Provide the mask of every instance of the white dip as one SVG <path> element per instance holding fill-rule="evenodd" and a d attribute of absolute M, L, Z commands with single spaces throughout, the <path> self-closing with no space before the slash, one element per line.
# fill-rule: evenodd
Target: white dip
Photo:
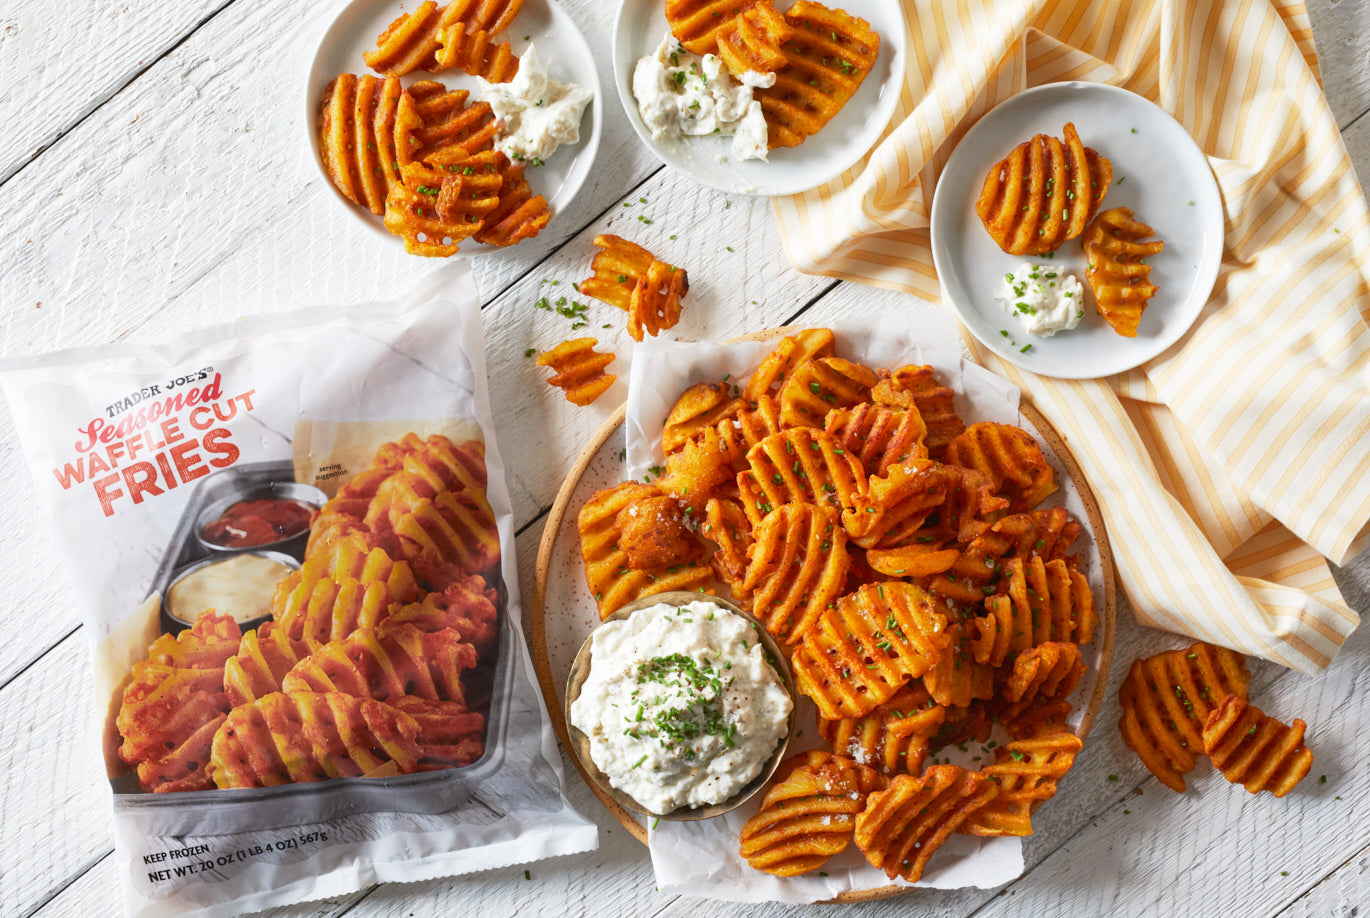
<path fill-rule="evenodd" d="M 656 141 L 678 139 L 683 136 L 732 135 L 732 155 L 739 159 L 766 159 L 768 150 L 767 127 L 759 101 L 753 98 L 753 87 L 768 87 L 774 84 L 775 75 L 747 71 L 734 77 L 717 56 L 710 54 L 700 57 L 688 51 L 668 32 L 654 54 L 643 57 L 636 64 L 632 81 L 632 90 L 644 123 Z"/>
<path fill-rule="evenodd" d="M 653 813 L 664 814 L 682 806 L 699 807 L 725 801 L 756 777 L 786 733 L 792 701 L 764 656 L 765 650 L 750 622 L 705 600 L 680 607 L 663 603 L 637 611 L 626 620 L 608 623 L 594 632 L 589 675 L 571 709 L 571 723 L 589 737 L 592 760 L 614 785 Z"/>
<path fill-rule="evenodd" d="M 530 44 L 520 60 L 517 74 L 510 83 L 488 84 L 479 97 L 490 104 L 499 125 L 500 136 L 495 148 L 515 161 L 523 160 L 537 167 L 560 145 L 579 142 L 579 126 L 585 107 L 593 97 L 592 90 L 575 83 L 562 83 L 548 76 L 534 45 Z"/>
<path fill-rule="evenodd" d="M 1015 272 L 1005 275 L 1004 283 L 996 298 L 1004 304 L 1005 308 L 1019 319 L 1028 333 L 1045 337 L 1053 336 L 1057 331 L 1075 329 L 1083 316 L 1084 306 L 1081 286 L 1074 276 L 1051 266 L 1023 262 Z"/>

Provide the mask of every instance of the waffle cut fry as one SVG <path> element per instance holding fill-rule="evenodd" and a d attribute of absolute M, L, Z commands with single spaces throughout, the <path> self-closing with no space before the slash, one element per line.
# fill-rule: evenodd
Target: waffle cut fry
<path fill-rule="evenodd" d="M 424 501 L 431 501 L 450 491 L 476 495 L 485 492 L 487 481 L 483 442 L 478 439 L 455 442 L 441 435 L 436 435 L 425 440 L 416 440 L 400 461 L 374 489 L 363 519 L 365 524 L 373 530 L 394 529 Z"/>
<path fill-rule="evenodd" d="M 349 540 L 338 544 L 332 553 L 311 558 L 277 585 L 272 601 L 272 617 L 291 639 L 304 642 L 312 651 L 361 627 L 375 627 L 395 603 L 413 602 L 419 598 L 420 591 L 408 564 L 394 559 L 381 548 L 367 550 L 363 544 Z"/>
<path fill-rule="evenodd" d="M 860 718 L 819 719 L 819 732 L 837 753 L 869 766 L 888 776 L 920 773 L 932 739 L 943 725 L 948 710 L 933 701 L 924 687 L 915 681 L 903 686 L 888 699 Z"/>
<path fill-rule="evenodd" d="M 174 636 L 164 633 L 149 645 L 147 658 L 133 665 L 129 682 L 123 693 L 116 722 L 122 741 L 118 753 L 125 762 L 136 766 L 140 785 L 148 793 L 203 789 L 212 786 L 212 774 L 208 764 L 208 744 L 214 732 L 207 725 L 219 723 L 231 706 L 224 689 L 224 665 L 236 650 L 241 633 L 233 617 L 209 610 L 199 613 L 193 626 Z"/>
<path fill-rule="evenodd" d="M 743 394 L 744 399 L 755 402 L 767 395 L 777 395 L 787 376 L 797 366 L 809 360 L 835 356 L 835 338 L 831 329 L 817 328 L 802 330 L 781 340 L 774 349 L 765 356 L 746 384 Z"/>
<path fill-rule="evenodd" d="M 474 235 L 475 241 L 487 245 L 506 247 L 537 236 L 550 220 L 551 212 L 547 200 L 541 195 L 534 195 L 525 176 L 524 163 L 513 163 L 502 153 L 496 153 L 495 171 L 500 175 L 501 183 L 497 194 L 498 202 L 494 209 L 485 216 L 480 227 Z"/>
<path fill-rule="evenodd" d="M 405 250 L 411 254 L 429 257 L 448 257 L 456 253 L 461 242 L 474 234 L 480 225 L 479 219 L 470 213 L 452 221 L 445 220 L 437 213 L 437 202 L 442 190 L 441 186 L 420 185 L 412 188 L 402 183 L 392 186 L 386 202 L 384 224 L 387 230 L 404 240 Z M 495 202 L 486 200 L 489 210 Z M 454 196 L 461 197 L 460 186 Z"/>
<path fill-rule="evenodd" d="M 1093 605 L 1093 597 L 1085 577 L 1059 560 L 1044 564 L 1039 556 L 1025 561 L 1014 557 L 1004 565 L 1009 578 L 1007 594 L 996 594 L 985 599 L 986 616 L 994 621 L 993 629 L 1002 636 L 1005 654 L 1017 654 L 1033 646 L 1051 642 L 1089 643 L 1097 620 Z"/>
<path fill-rule="evenodd" d="M 480 77 L 491 83 L 504 83 L 513 80 L 519 69 L 519 59 L 513 55 L 509 41 L 495 43 L 490 32 L 479 29 L 469 32 L 466 24 L 459 22 L 438 30 L 438 48 L 434 54 L 438 70 L 458 69 L 470 75 Z"/>
<path fill-rule="evenodd" d="M 979 422 L 970 426 L 946 446 L 945 458 L 948 463 L 979 471 L 991 480 L 996 493 L 1008 499 L 1010 512 L 1016 513 L 1031 510 L 1057 489 L 1054 472 L 1033 437 L 1019 427 L 991 422 Z"/>
<path fill-rule="evenodd" d="M 393 167 L 398 174 L 406 164 L 420 161 L 449 173 L 471 175 L 478 167 L 466 161 L 475 153 L 492 153 L 497 128 L 493 111 L 486 102 L 471 103 L 467 90 L 448 90 L 443 84 L 420 80 L 401 93 L 397 106 L 390 149 L 395 160 Z"/>
<path fill-rule="evenodd" d="M 826 507 L 805 503 L 784 504 L 766 517 L 753 530 L 748 563 L 743 584 L 743 594 L 748 597 L 754 614 L 780 643 L 796 645 L 814 624 L 823 610 L 829 607 L 844 590 L 850 562 L 846 546 L 846 535 L 840 526 L 837 513 Z"/>
<path fill-rule="evenodd" d="M 783 48 L 789 62 L 776 73 L 775 84 L 768 88 L 757 88 L 753 95 L 760 101 L 769 129 L 769 145 L 772 149 L 796 146 L 825 126 L 851 98 L 875 65 L 880 44 L 879 35 L 863 20 L 837 9 L 831 9 L 809 0 L 799 0 L 784 13 L 784 18 L 794 32 Z"/>
<path fill-rule="evenodd" d="M 745 823 L 740 833 L 740 852 L 753 869 L 779 876 L 794 876 L 813 871 L 846 848 L 852 839 L 857 817 L 863 806 L 865 791 L 882 782 L 872 771 L 847 760 L 819 752 L 801 754 L 782 763 L 777 771 L 784 776 L 767 790 L 759 812 Z"/>
<path fill-rule="evenodd" d="M 1101 212 L 1085 233 L 1082 241 L 1087 260 L 1086 280 L 1093 294 L 1098 312 L 1118 334 L 1125 337 L 1136 337 L 1142 314 L 1151 298 L 1159 291 L 1150 281 L 1150 268 L 1145 259 L 1161 252 L 1165 248 L 1162 241 L 1141 242 L 1153 234 L 1153 228 L 1134 219 L 1132 211 L 1124 206 Z"/>
<path fill-rule="evenodd" d="M 770 0 L 666 0 L 665 7 L 666 18 L 672 33 L 687 49 L 698 55 L 718 53 L 718 33 L 736 17 L 758 6 L 770 4 Z"/>
<path fill-rule="evenodd" d="M 782 427 L 824 427 L 827 414 L 831 409 L 846 408 L 867 401 L 871 388 L 879 379 L 875 371 L 861 364 L 835 357 L 826 357 L 806 361 L 794 367 L 782 386 L 780 398 Z"/>
<path fill-rule="evenodd" d="M 688 277 L 685 270 L 658 260 L 645 248 L 613 234 L 595 236 L 594 244 L 602 250 L 593 257 L 590 277 L 580 282 L 580 292 L 629 312 L 629 333 L 637 342 L 642 340 L 644 331 L 654 337 L 661 331 L 674 327 L 680 316 L 680 301 L 689 290 Z"/>
<path fill-rule="evenodd" d="M 931 857 L 951 835 L 996 797 L 1001 788 L 989 776 L 950 765 L 935 765 L 926 769 L 921 777 L 902 775 L 895 777 L 886 790 L 873 792 L 867 799 L 866 807 L 856 819 L 855 841 L 872 865 L 882 870 L 891 878 L 899 876 L 912 883 L 920 879 Z"/>
<path fill-rule="evenodd" d="M 485 748 L 484 735 L 485 719 L 481 714 L 468 711 L 463 703 L 448 701 L 435 701 L 413 696 L 401 696 L 387 701 L 389 706 L 414 720 L 417 730 L 414 738 L 420 755 L 416 771 L 426 771 L 466 766 L 479 759 Z"/>
<path fill-rule="evenodd" d="M 551 368 L 555 373 L 547 381 L 549 385 L 563 389 L 567 400 L 576 405 L 583 406 L 590 404 L 610 388 L 616 379 L 616 375 L 607 373 L 603 370 L 616 358 L 613 353 L 598 353 L 594 349 L 598 344 L 598 339 L 587 337 L 564 341 L 538 356 L 537 365 Z"/>
<path fill-rule="evenodd" d="M 863 402 L 849 407 L 831 409 L 825 417 L 824 428 L 846 450 L 856 454 L 870 476 L 885 476 L 895 464 L 929 457 L 923 442 L 928 432 L 917 409 L 906 409 Z"/>
<path fill-rule="evenodd" d="M 383 215 L 390 188 L 401 180 L 391 150 L 394 144 L 394 124 L 401 93 L 400 81 L 393 77 L 382 80 L 370 75 L 341 74 L 331 82 L 325 90 L 321 108 L 321 148 L 325 168 L 335 187 L 352 202 L 378 215 Z"/>
<path fill-rule="evenodd" d="M 745 588 L 745 577 L 752 538 L 750 524 L 739 503 L 729 499 L 710 498 L 706 506 L 705 522 L 701 527 L 701 534 L 718 546 L 710 562 L 717 578 L 728 584 L 736 601 L 746 601 L 750 595 Z"/>
<path fill-rule="evenodd" d="M 1151 773 L 1167 786 L 1181 793 L 1185 788 L 1184 774 L 1194 770 L 1197 754 L 1204 752 L 1202 729 L 1207 719 L 1228 694 L 1245 700 L 1250 678 L 1242 655 L 1210 644 L 1197 643 L 1185 649 L 1169 651 L 1135 661 L 1118 692 L 1123 712 L 1118 726 L 1126 744 L 1136 752 Z"/>
<path fill-rule="evenodd" d="M 605 617 L 621 606 L 638 598 L 672 590 L 711 591 L 710 571 L 706 565 L 692 564 L 643 570 L 629 568 L 627 552 L 620 546 L 621 532 L 618 523 L 619 513 L 635 501 L 663 496 L 657 486 L 634 482 L 625 482 L 595 493 L 583 506 L 578 517 L 578 527 L 588 586 L 596 601 L 601 617 Z"/>
<path fill-rule="evenodd" d="M 1076 687 L 1086 669 L 1078 645 L 1066 642 L 1049 642 L 1029 648 L 1014 659 L 1012 672 L 1003 685 L 1002 694 L 1006 700 L 1019 706 L 1011 709 L 1004 719 L 1011 719 L 1039 698 L 1049 700 L 1064 700 Z"/>
<path fill-rule="evenodd" d="M 393 763 L 398 773 L 405 774 L 415 771 L 420 754 L 415 738 L 419 729 L 413 718 L 381 702 L 339 693 L 274 693 L 234 709 L 215 734 L 210 755 L 215 782 L 220 789 L 271 786 L 361 776 Z"/>
<path fill-rule="evenodd" d="M 892 581 L 866 585 L 838 600 L 832 608 L 825 609 L 794 652 L 792 663 L 797 687 L 814 701 L 821 716 L 831 720 L 864 716 L 891 697 L 903 684 L 924 674 L 950 647 L 946 617 L 935 611 L 930 595 L 912 584 Z"/>
<path fill-rule="evenodd" d="M 963 623 L 955 623 L 948 627 L 950 646 L 923 675 L 922 679 L 928 693 L 939 706 L 966 708 L 975 700 L 989 701 L 994 697 L 994 671 L 990 666 L 974 659 L 971 642 L 974 632 Z"/>
<path fill-rule="evenodd" d="M 700 383 L 686 389 L 671 409 L 663 426 L 661 437 L 663 451 L 668 455 L 677 451 L 690 441 L 702 436 L 707 429 L 717 429 L 720 423 L 727 422 L 748 408 L 747 401 L 730 393 L 730 387 L 725 383 Z"/>
<path fill-rule="evenodd" d="M 939 383 L 932 367 L 924 365 L 907 365 L 893 371 L 888 378 L 882 380 L 872 389 L 872 401 L 878 404 L 917 410 L 927 431 L 925 445 L 930 455 L 939 456 L 946 445 L 963 431 L 965 425 L 955 410 L 953 390 Z"/>
<path fill-rule="evenodd" d="M 386 623 L 379 629 L 363 628 L 316 650 L 293 667 L 282 680 L 282 689 L 288 693 L 300 692 L 339 693 L 383 701 L 406 694 L 429 700 L 465 702 L 460 673 L 473 667 L 479 662 L 475 649 L 452 630 L 426 634 L 411 625 Z"/>
<path fill-rule="evenodd" d="M 1021 144 L 988 171 L 976 209 L 988 233 L 1006 254 L 1037 256 L 1055 250 L 1064 243 L 1081 235 L 1102 201 L 1113 179 L 1111 163 L 1091 148 L 1084 147 L 1072 122 L 1064 126 L 1064 141 L 1042 133 Z"/>
<path fill-rule="evenodd" d="M 494 643 L 496 636 L 498 591 L 487 585 L 482 576 L 461 574 L 433 586 L 442 586 L 441 591 L 428 592 L 420 602 L 407 604 L 391 612 L 384 621 L 387 627 L 409 624 L 428 634 L 450 629 L 482 653 Z"/>
<path fill-rule="evenodd" d="M 978 836 L 1026 836 L 1032 834 L 1031 813 L 1038 803 L 1054 796 L 1059 782 L 1073 765 L 1076 756 L 1084 744 L 1076 734 L 1062 731 L 1025 740 L 1011 742 L 995 750 L 995 762 L 981 769 L 982 773 L 993 779 L 1000 787 L 999 793 L 983 807 L 971 815 L 959 831 Z"/>
<path fill-rule="evenodd" d="M 398 545 L 398 555 L 419 570 L 442 565 L 450 565 L 465 573 L 486 572 L 498 563 L 500 555 L 499 537 L 493 510 L 487 501 L 482 490 L 456 492 L 444 490 L 434 498 L 422 500 L 394 524 L 393 532 Z"/>
<path fill-rule="evenodd" d="M 733 16 L 716 30 L 717 53 L 730 73 L 741 74 L 745 72 L 770 73 L 783 68 L 789 59 L 780 47 L 793 36 L 793 27 L 776 11 L 770 2 L 762 2 L 743 13 Z"/>
<path fill-rule="evenodd" d="M 397 17 L 377 39 L 377 49 L 363 53 L 363 59 L 367 66 L 381 73 L 398 77 L 416 70 L 437 70 L 434 55 L 438 48 L 438 31 L 459 20 L 461 3 L 452 3 L 440 8 L 434 0 L 424 0 L 414 11 Z"/>
<path fill-rule="evenodd" d="M 1208 716 L 1202 729 L 1203 749 L 1229 782 L 1242 785 L 1252 794 L 1268 791 L 1282 798 L 1309 773 L 1314 756 L 1304 743 L 1305 723 L 1297 718 L 1288 726 L 1269 716 L 1236 695 L 1227 695 Z"/>
<path fill-rule="evenodd" d="M 930 544 L 933 539 L 917 543 L 923 523 L 946 502 L 951 481 L 941 465 L 924 460 L 913 460 L 890 466 L 884 477 L 870 478 L 867 495 L 856 497 L 851 508 L 843 512 L 843 525 L 855 544 L 866 549 L 905 547 L 910 544 Z"/>
<path fill-rule="evenodd" d="M 225 662 L 224 686 L 231 703 L 235 707 L 280 690 L 281 681 L 294 665 L 310 653 L 310 648 L 303 640 L 291 638 L 289 631 L 272 620 L 244 633 L 236 653 Z"/>
<path fill-rule="evenodd" d="M 755 527 L 767 513 L 786 503 L 795 502 L 815 503 L 835 509 L 851 507 L 865 493 L 867 480 L 859 460 L 843 452 L 826 432 L 815 428 L 801 427 L 782 431 L 767 437 L 752 447 L 747 456 L 749 470 L 738 475 L 737 482 L 744 510 Z"/>

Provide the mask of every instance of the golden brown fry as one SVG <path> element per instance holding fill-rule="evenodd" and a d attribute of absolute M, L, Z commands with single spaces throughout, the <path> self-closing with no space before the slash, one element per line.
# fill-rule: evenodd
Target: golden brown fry
<path fill-rule="evenodd" d="M 972 425 L 948 444 L 944 456 L 948 463 L 980 471 L 992 481 L 995 492 L 1009 499 L 1009 510 L 1014 513 L 1029 511 L 1057 489 L 1054 472 L 1033 437 L 1019 427 L 991 422 L 981 422 Z"/>
<path fill-rule="evenodd" d="M 830 606 L 844 590 L 850 563 L 846 547 L 846 535 L 839 526 L 837 513 L 827 507 L 806 503 L 792 503 L 780 506 L 761 521 L 752 532 L 753 541 L 748 551 L 749 560 L 743 584 L 743 594 L 750 597 L 754 614 L 783 645 L 797 644 L 814 624 L 822 611 Z"/>
<path fill-rule="evenodd" d="M 807 427 L 824 428 L 827 414 L 832 409 L 849 407 L 864 402 L 879 378 L 873 370 L 861 364 L 835 357 L 826 357 L 805 361 L 795 366 L 783 384 L 780 397 L 782 427 Z"/>
<path fill-rule="evenodd" d="M 737 479 L 743 507 L 755 527 L 767 513 L 786 503 L 805 502 L 828 506 L 834 509 L 851 507 L 865 493 L 866 477 L 858 459 L 840 450 L 827 433 L 816 428 L 802 427 L 782 431 L 767 437 L 751 448 L 747 455 L 749 470 L 739 474 Z"/>
<path fill-rule="evenodd" d="M 378 38 L 376 50 L 365 52 L 362 58 L 368 66 L 381 73 L 398 77 L 416 70 L 435 70 L 434 54 L 438 47 L 438 32 L 456 20 L 460 13 L 457 2 L 440 8 L 434 0 L 424 0 L 412 13 L 400 14 Z"/>
<path fill-rule="evenodd" d="M 910 682 L 885 701 L 860 718 L 819 719 L 819 731 L 834 750 L 887 775 L 920 773 L 931 741 L 944 723 L 946 709 L 932 701 L 924 687 L 916 682 Z"/>
<path fill-rule="evenodd" d="M 794 32 L 783 48 L 789 62 L 777 72 L 775 84 L 768 88 L 757 88 L 753 95 L 760 101 L 769 129 L 769 145 L 772 149 L 796 146 L 825 126 L 850 99 L 873 68 L 878 54 L 880 38 L 868 23 L 841 10 L 827 8 L 810 0 L 798 0 L 783 16 Z"/>
<path fill-rule="evenodd" d="M 548 379 L 548 384 L 563 389 L 568 400 L 577 405 L 584 406 L 590 404 L 606 391 L 616 379 L 616 375 L 604 372 L 604 368 L 615 359 L 615 354 L 594 352 L 594 347 L 598 345 L 597 339 L 587 337 L 565 341 L 538 356 L 536 364 L 554 369 L 554 375 Z"/>
<path fill-rule="evenodd" d="M 416 159 L 449 172 L 465 174 L 467 156 L 492 151 L 497 130 L 493 111 L 485 101 L 470 103 L 470 93 L 465 90 L 448 90 L 440 83 L 423 81 L 412 84 L 400 97 L 391 149 L 397 161 L 396 170 Z"/>
<path fill-rule="evenodd" d="M 892 465 L 910 460 L 927 459 L 928 452 L 923 442 L 927 432 L 920 413 L 914 408 L 906 409 L 864 402 L 849 407 L 830 410 L 825 418 L 824 427 L 844 449 L 856 454 L 870 476 L 885 476 Z"/>
<path fill-rule="evenodd" d="M 1072 122 L 1064 125 L 1065 142 L 1042 133 L 1021 144 L 988 172 L 976 208 L 987 231 L 1004 252 L 1017 255 L 1037 255 L 1053 251 L 1066 241 L 1079 237 L 1096 211 L 1111 183 L 1112 169 L 1108 160 L 1082 144 Z"/>
<path fill-rule="evenodd" d="M 975 813 L 992 801 L 999 792 L 999 785 L 987 776 L 951 765 L 937 765 L 927 768 L 921 777 L 902 775 L 895 777 L 887 790 L 874 792 L 867 799 L 867 806 L 857 818 L 854 836 L 857 844 L 873 866 L 883 870 L 890 878 L 900 876 L 912 883 L 920 879 L 928 861 L 936 850 Z"/>
<path fill-rule="evenodd" d="M 932 537 L 920 536 L 919 531 L 929 516 L 938 510 L 947 499 L 951 482 L 942 465 L 926 460 L 910 460 L 890 467 L 884 477 L 870 478 L 868 493 L 854 497 L 851 508 L 843 513 L 843 524 L 854 543 L 863 548 L 900 548 L 910 544 L 925 545 L 934 542 Z"/>
<path fill-rule="evenodd" d="M 369 548 L 354 541 L 343 541 L 334 546 L 330 552 L 312 557 L 278 584 L 272 600 L 273 616 L 278 626 L 293 640 L 302 641 L 313 651 L 360 628 L 377 626 L 394 603 L 408 603 L 419 599 L 421 591 L 407 562 L 396 560 L 381 547 Z"/>
<path fill-rule="evenodd" d="M 718 53 L 717 33 L 735 17 L 761 4 L 764 0 L 666 0 L 665 7 L 666 17 L 672 33 L 688 50 L 700 55 Z"/>
<path fill-rule="evenodd" d="M 1031 812 L 1038 803 L 1054 796 L 1058 783 L 1070 769 L 1083 744 L 1079 737 L 1072 733 L 1062 731 L 1010 743 L 995 750 L 995 763 L 980 770 L 1000 785 L 1000 793 L 969 818 L 959 831 L 978 836 L 1026 836 L 1032 834 Z"/>
<path fill-rule="evenodd" d="M 950 646 L 923 675 L 923 682 L 929 694 L 937 704 L 949 707 L 966 708 L 975 700 L 989 701 L 994 698 L 994 673 L 991 667 L 974 659 L 970 638 L 971 633 L 963 622 L 948 626 Z"/>
<path fill-rule="evenodd" d="M 578 517 L 578 526 L 588 586 L 603 618 L 625 604 L 643 596 L 674 590 L 711 591 L 710 571 L 706 565 L 690 564 L 645 570 L 633 570 L 628 565 L 628 555 L 620 545 L 621 533 L 618 523 L 619 513 L 632 502 L 662 496 L 657 486 L 634 482 L 625 482 L 595 493 L 583 506 Z"/>
<path fill-rule="evenodd" d="M 1206 718 L 1202 734 L 1204 750 L 1229 782 L 1242 784 L 1252 795 L 1267 790 L 1281 798 L 1309 773 L 1314 756 L 1304 743 L 1305 722 L 1296 718 L 1288 727 L 1237 696 L 1228 694 Z"/>
<path fill-rule="evenodd" d="M 930 455 L 937 456 L 946 445 L 964 430 L 964 424 L 955 410 L 953 390 L 940 384 L 931 366 L 907 365 L 894 371 L 872 389 L 872 400 L 877 404 L 917 409 L 927 432 L 925 443 Z"/>
<path fill-rule="evenodd" d="M 1099 312 L 1119 336 L 1136 337 L 1141 316 L 1151 297 L 1159 290 L 1149 279 L 1151 268 L 1145 259 L 1162 251 L 1165 245 L 1160 239 L 1145 243 L 1140 240 L 1153 235 L 1152 228 L 1134 219 L 1131 209 L 1120 207 L 1101 212 L 1085 233 L 1082 241 L 1087 260 L 1086 278 Z"/>
<path fill-rule="evenodd" d="M 838 600 L 835 606 L 824 611 L 794 653 L 792 663 L 798 689 L 815 701 L 821 716 L 830 719 L 863 716 L 888 699 L 905 683 L 927 671 L 950 645 L 946 618 L 934 610 L 930 596 L 918 587 L 900 581 L 865 585 Z"/>
<path fill-rule="evenodd" d="M 765 1 L 739 15 L 735 15 L 716 30 L 717 53 L 730 73 L 739 74 L 746 72 L 770 73 L 782 68 L 789 60 L 780 47 L 793 35 L 793 27 L 776 11 L 770 1 Z"/>
<path fill-rule="evenodd" d="M 705 522 L 701 525 L 701 533 L 718 547 L 710 560 L 716 577 L 729 585 L 734 600 L 742 604 L 749 604 L 749 596 L 743 587 L 751 540 L 750 524 L 737 501 L 725 498 L 710 498 L 706 506 Z"/>
<path fill-rule="evenodd" d="M 420 756 L 416 771 L 422 771 L 465 766 L 477 760 L 484 751 L 484 718 L 481 714 L 468 711 L 462 702 L 437 701 L 411 696 L 400 696 L 386 702 L 394 709 L 412 718 L 417 726 L 415 740 Z"/>
<path fill-rule="evenodd" d="M 687 442 L 702 435 L 706 428 L 717 428 L 720 423 L 728 421 L 749 407 L 744 399 L 730 394 L 730 386 L 725 383 L 700 383 L 685 390 L 670 411 L 664 424 L 661 436 L 663 451 L 668 455 L 680 449 Z"/>
<path fill-rule="evenodd" d="M 1241 654 L 1205 643 L 1197 643 L 1185 649 L 1169 651 L 1135 661 L 1118 692 L 1123 712 L 1118 726 L 1127 745 L 1135 751 L 1151 773 L 1170 788 L 1182 793 L 1186 787 L 1183 776 L 1195 767 L 1197 754 L 1203 751 L 1202 727 L 1209 716 L 1228 694 L 1245 700 L 1250 677 Z"/>
<path fill-rule="evenodd" d="M 824 328 L 802 330 L 781 340 L 769 354 L 763 358 L 744 388 L 743 397 L 750 401 L 757 401 L 764 395 L 777 395 L 789 373 L 798 365 L 812 359 L 818 359 L 835 356 L 835 340 L 832 330 Z"/>
<path fill-rule="evenodd" d="M 382 701 L 405 695 L 434 700 L 465 702 L 460 673 L 477 665 L 478 656 L 473 646 L 461 640 L 455 631 L 448 630 L 427 634 L 408 624 L 393 625 L 387 622 L 378 629 L 362 628 L 317 649 L 294 666 L 280 681 L 284 692 L 335 692 Z"/>
<path fill-rule="evenodd" d="M 857 816 L 864 804 L 864 791 L 879 781 L 873 773 L 863 779 L 862 772 L 870 772 L 855 763 L 824 754 L 806 753 L 783 762 L 777 771 L 778 779 L 767 791 L 759 812 L 746 822 L 740 833 L 740 853 L 754 869 L 780 876 L 793 876 L 812 871 L 843 850 L 851 839 Z"/>
<path fill-rule="evenodd" d="M 958 549 L 943 549 L 935 543 L 920 544 L 916 543 L 888 549 L 870 549 L 866 551 L 866 562 L 874 570 L 887 576 L 914 579 L 929 577 L 945 572 L 953 566 L 962 555 Z"/>

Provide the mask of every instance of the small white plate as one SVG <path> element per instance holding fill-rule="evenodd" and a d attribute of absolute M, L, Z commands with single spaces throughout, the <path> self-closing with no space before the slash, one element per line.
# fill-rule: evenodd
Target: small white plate
<path fill-rule="evenodd" d="M 839 0 L 833 4 L 868 22 L 881 38 L 877 62 L 852 98 L 821 131 L 797 147 L 771 150 L 768 161 L 734 161 L 730 153 L 731 137 L 694 137 L 676 141 L 656 142 L 644 124 L 631 89 L 632 74 L 637 60 L 653 53 L 669 30 L 662 0 L 622 0 L 615 24 L 613 66 L 619 98 L 638 137 L 660 160 L 705 185 L 723 191 L 771 196 L 800 193 L 830 180 L 867 155 L 891 119 L 902 88 L 905 52 L 905 28 L 901 4 L 892 0 Z M 777 9 L 786 9 L 793 3 L 779 0 Z M 727 156 L 727 162 L 718 162 L 720 155 Z"/>
<path fill-rule="evenodd" d="M 1130 91 L 1098 83 L 1068 82 L 1047 85 L 1021 93 L 990 111 L 961 140 L 938 181 L 931 214 L 931 246 L 943 293 L 976 338 L 1007 361 L 1041 375 L 1073 379 L 1102 377 L 1131 369 L 1162 353 L 1188 330 L 1209 298 L 1223 252 L 1224 218 L 1218 187 L 1205 156 L 1184 128 L 1159 107 Z M 1067 242 L 1050 258 L 1006 255 L 988 234 L 974 209 L 988 171 L 1017 145 L 1042 132 L 1060 138 L 1066 122 L 1074 123 L 1083 143 L 1112 161 L 1113 182 L 1099 210 L 1126 206 L 1166 244 L 1163 253 L 1148 259 L 1152 281 L 1159 289 L 1144 311 L 1136 339 L 1119 336 L 1096 311 L 1085 278 L 1086 261 L 1079 239 Z M 1027 260 L 1073 274 L 1085 289 L 1086 314 L 1077 328 L 1047 337 L 1029 335 L 996 297 L 1005 276 Z"/>
<path fill-rule="evenodd" d="M 546 197 L 554 217 L 568 206 L 591 171 L 599 144 L 602 119 L 602 98 L 592 52 L 580 30 L 555 0 L 527 0 L 515 20 L 495 41 L 509 41 L 515 56 L 534 43 L 551 76 L 563 82 L 573 82 L 590 88 L 595 94 L 582 120 L 579 143 L 558 147 L 541 167 L 527 167 L 525 174 L 533 191 Z M 319 107 L 325 88 L 340 73 L 370 74 L 361 54 L 376 48 L 376 39 L 395 18 L 417 5 L 396 0 L 353 0 L 344 7 L 323 36 L 310 69 L 304 92 L 305 116 L 303 120 L 318 173 L 339 202 L 369 229 L 396 245 L 403 242 L 384 228 L 381 218 L 352 203 L 335 188 L 322 163 L 319 130 Z M 416 71 L 401 78 L 406 87 L 419 80 L 437 80 L 452 89 L 467 89 L 476 98 L 485 81 L 456 70 L 433 74 Z M 460 255 L 476 255 L 502 250 L 468 240 L 460 245 Z"/>

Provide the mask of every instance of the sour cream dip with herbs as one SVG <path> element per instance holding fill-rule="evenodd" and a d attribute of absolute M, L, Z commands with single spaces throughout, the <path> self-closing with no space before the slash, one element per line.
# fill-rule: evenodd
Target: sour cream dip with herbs
<path fill-rule="evenodd" d="M 613 785 L 653 813 L 665 814 L 679 807 L 695 808 L 724 802 L 757 776 L 787 732 L 792 703 L 775 670 L 765 659 L 766 650 L 751 622 L 705 599 L 682 606 L 659 604 L 639 610 L 625 620 L 609 622 L 594 632 L 589 675 L 571 709 L 571 723 L 589 737 L 592 760 Z"/>
<path fill-rule="evenodd" d="M 1016 270 L 1004 276 L 1004 282 L 996 296 L 1008 311 L 1018 319 L 1028 333 L 1048 338 L 1059 331 L 1074 329 L 1085 315 L 1081 284 L 1074 276 L 1056 267 L 1024 262 Z"/>

